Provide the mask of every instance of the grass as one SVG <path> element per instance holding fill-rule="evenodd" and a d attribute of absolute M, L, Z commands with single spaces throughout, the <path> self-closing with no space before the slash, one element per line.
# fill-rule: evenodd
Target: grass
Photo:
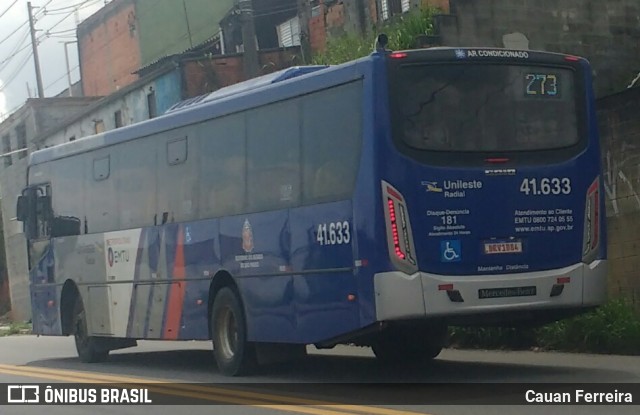
<path fill-rule="evenodd" d="M 633 355 L 640 355 L 640 315 L 629 300 L 623 298 L 611 300 L 592 312 L 534 329 L 482 327 L 469 328 L 465 327 L 451 327 L 451 343 L 453 347 L 521 350 L 534 348 L 570 352 Z"/>
<path fill-rule="evenodd" d="M 32 329 L 32 325 L 29 323 L 22 323 L 12 322 L 9 326 L 4 328 L 0 328 L 0 337 L 13 335 L 20 334 L 27 334 L 31 333 Z"/>
<path fill-rule="evenodd" d="M 325 51 L 314 56 L 312 60 L 313 64 L 335 65 L 343 63 L 369 55 L 374 50 L 375 40 L 378 33 L 386 33 L 389 38 L 388 50 L 404 50 L 418 47 L 418 35 L 434 35 L 433 16 L 441 11 L 435 8 L 422 8 L 415 11 L 401 15 L 384 25 L 374 30 L 374 34 L 369 37 L 365 37 L 352 34 L 347 34 L 329 39 Z"/>

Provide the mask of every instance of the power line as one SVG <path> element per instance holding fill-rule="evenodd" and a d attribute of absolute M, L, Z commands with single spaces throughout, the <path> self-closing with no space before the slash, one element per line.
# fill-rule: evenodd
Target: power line
<path fill-rule="evenodd" d="M 2 86 L 0 88 L 0 92 L 4 92 L 7 86 L 13 82 L 31 58 L 33 54 L 31 51 L 22 61 L 14 71 L 4 82 Z"/>
<path fill-rule="evenodd" d="M 70 13 L 72 14 L 78 12 L 78 11 L 95 5 L 101 2 L 101 0 L 87 0 L 87 1 L 80 3 L 79 2 L 79 6 L 73 8 L 70 12 L 68 11 L 52 11 L 49 9 L 46 10 L 45 13 L 46 16 L 52 16 L 61 15 L 66 13 Z"/>
<path fill-rule="evenodd" d="M 62 80 L 66 77 L 67 77 L 68 73 L 70 73 L 79 68 L 79 65 L 75 65 L 74 67 L 70 68 L 69 72 L 66 72 L 61 76 L 47 85 L 46 87 L 45 85 L 45 90 L 49 89 L 51 87 Z"/>
<path fill-rule="evenodd" d="M 14 57 L 28 47 L 28 45 L 24 45 L 25 40 L 29 38 L 28 37 L 29 31 L 27 30 L 25 37 L 17 43 L 9 54 L 0 64 L 0 66 L 3 65 L 1 70 L 6 67 L 5 63 L 9 63 Z M 21 28 L 29 24 L 29 20 L 25 20 L 10 34 L 6 37 L 0 41 L 0 45 L 6 41 L 18 33 Z M 50 0 L 42 7 L 46 7 L 54 0 Z M 34 14 L 37 15 L 38 11 Z"/>
<path fill-rule="evenodd" d="M 18 0 L 15 0 L 10 6 L 1 13 L 0 14 L 0 18 L 1 18 L 12 8 L 17 4 Z"/>
<path fill-rule="evenodd" d="M 27 30 L 20 41 L 16 45 L 10 53 L 4 60 L 0 62 L 0 71 L 4 69 L 11 61 L 14 58 L 23 51 L 28 48 L 29 45 L 24 43 L 28 40 L 30 32 Z"/>
<path fill-rule="evenodd" d="M 5 39 L 0 40 L 0 45 L 9 39 L 18 32 L 19 29 L 28 24 L 28 21 L 24 21 L 21 25 L 17 27 L 14 31 L 4 38 Z"/>
<path fill-rule="evenodd" d="M 63 14 L 67 11 L 64 10 L 72 9 L 76 10 L 85 7 L 92 6 L 90 5 L 86 5 L 89 1 L 93 1 L 94 4 L 96 4 L 102 1 L 102 0 L 87 0 L 71 5 L 62 7 L 55 9 L 47 9 L 46 14 L 50 15 L 53 14 Z M 63 13 L 58 13 L 58 12 L 62 12 Z"/>

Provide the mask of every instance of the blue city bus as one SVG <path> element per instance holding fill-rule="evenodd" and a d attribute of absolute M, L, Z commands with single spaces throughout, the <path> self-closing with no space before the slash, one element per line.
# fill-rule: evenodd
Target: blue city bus
<path fill-rule="evenodd" d="M 222 374 L 239 375 L 280 352 L 288 356 L 303 352 L 307 344 L 326 349 L 342 343 L 372 347 L 379 360 L 398 363 L 430 360 L 441 352 L 449 325 L 533 326 L 570 316 L 601 304 L 606 296 L 606 236 L 600 153 L 590 67 L 584 58 L 546 52 L 472 48 L 436 48 L 395 52 L 379 50 L 369 56 L 343 65 L 291 68 L 181 103 L 161 117 L 32 153 L 27 186 L 18 200 L 18 219 L 23 222 L 28 245 L 34 334 L 74 336 L 81 361 L 102 362 L 111 350 L 133 346 L 137 340 L 212 340 L 215 359 Z"/>

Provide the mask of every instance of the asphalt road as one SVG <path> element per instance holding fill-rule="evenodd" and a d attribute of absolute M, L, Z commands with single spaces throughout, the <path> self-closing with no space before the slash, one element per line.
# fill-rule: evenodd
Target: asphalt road
<path fill-rule="evenodd" d="M 303 360 L 265 367 L 250 377 L 228 379 L 218 374 L 207 342 L 143 342 L 136 348 L 113 352 L 107 363 L 83 364 L 76 359 L 72 338 L 13 336 L 0 338 L 0 383 L 107 383 L 146 382 L 144 387 L 161 393 L 165 399 L 204 404 L 188 406 L 188 414 L 290 414 L 335 415 L 355 414 L 394 415 L 426 414 L 437 415 L 490 414 L 637 414 L 640 401 L 640 357 L 604 356 L 532 352 L 501 352 L 445 350 L 432 365 L 419 367 L 382 367 L 367 348 L 341 347 L 327 351 L 310 350 L 310 356 Z M 598 393 L 633 388 L 634 405 L 498 405 L 499 402 L 524 403 L 524 391 L 532 389 L 538 392 L 561 392 L 566 387 L 575 401 L 575 383 L 600 383 L 592 386 Z M 133 406 L 7 406 L 0 409 L 0 415 L 19 414 L 40 415 L 45 409 L 48 415 L 173 414 L 184 409 L 178 405 L 153 405 Z M 559 386 L 549 383 L 568 383 Z"/>

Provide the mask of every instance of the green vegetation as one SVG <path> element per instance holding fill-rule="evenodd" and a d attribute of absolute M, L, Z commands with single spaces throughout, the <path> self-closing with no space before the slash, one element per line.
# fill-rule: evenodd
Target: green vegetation
<path fill-rule="evenodd" d="M 388 48 L 392 50 L 405 50 L 419 47 L 419 37 L 425 35 L 434 35 L 433 16 L 440 11 L 434 8 L 423 8 L 413 12 L 401 15 L 390 23 L 372 31 L 372 36 L 364 37 L 352 34 L 347 34 L 342 36 L 329 39 L 324 53 L 317 54 L 313 59 L 313 64 L 339 64 L 365 56 L 373 52 L 376 35 L 384 32 L 389 38 Z"/>
<path fill-rule="evenodd" d="M 9 326 L 4 328 L 0 328 L 0 337 L 18 334 L 28 334 L 32 332 L 32 327 L 30 323 L 17 323 L 13 322 Z"/>
<path fill-rule="evenodd" d="M 625 299 L 616 299 L 608 302 L 594 311 L 572 318 L 553 323 L 536 329 L 498 328 L 489 328 L 481 327 L 477 328 L 455 327 L 450 330 L 452 347 L 473 348 L 506 349 L 529 349 L 533 348 L 573 352 L 640 355 L 640 316 L 635 310 L 632 303 Z"/>

